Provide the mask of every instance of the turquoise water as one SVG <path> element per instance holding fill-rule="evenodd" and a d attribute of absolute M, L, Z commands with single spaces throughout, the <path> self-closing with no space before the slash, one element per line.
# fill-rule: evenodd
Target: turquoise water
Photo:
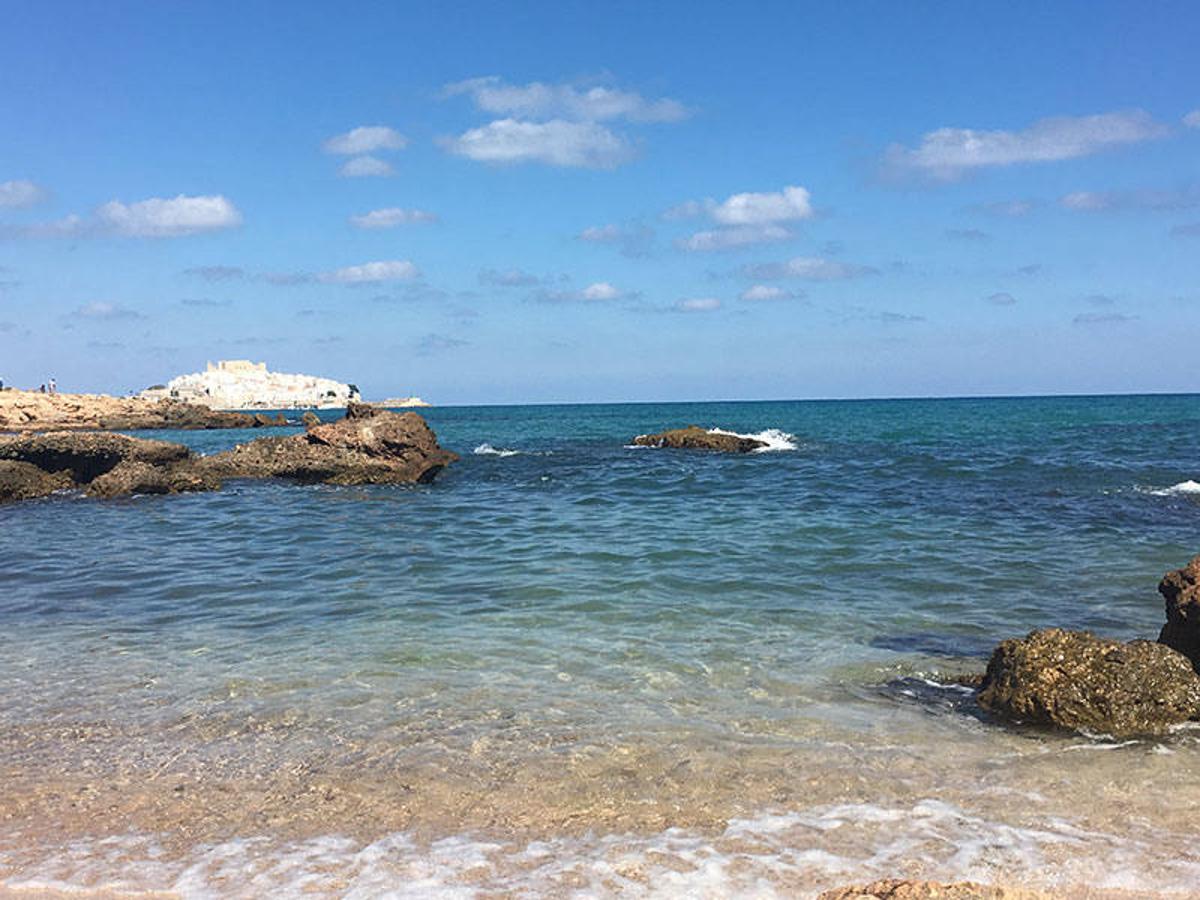
<path fill-rule="evenodd" d="M 0 804 L 0 884 L 170 887 L 190 895 L 278 889 L 306 872 L 313 890 L 374 896 L 419 882 L 429 894 L 503 889 L 642 895 L 667 885 L 680 894 L 795 893 L 907 866 L 925 874 L 1168 890 L 1200 880 L 1193 825 L 1156 808 L 1154 791 L 1200 803 L 1200 750 L 1190 732 L 1132 745 L 1004 728 L 987 721 L 945 676 L 980 670 L 996 641 L 1047 624 L 1153 638 L 1163 618 L 1156 580 L 1200 550 L 1199 395 L 1144 397 L 444 408 L 425 412 L 442 445 L 462 455 L 432 486 L 353 488 L 231 481 L 221 493 L 99 502 L 62 496 L 0 510 L 0 770 L 11 792 Z M 775 429 L 782 449 L 736 457 L 627 447 L 635 434 L 693 423 L 750 434 Z M 212 453 L 261 432 L 150 432 Z M 1143 845 L 1148 820 L 1161 832 L 1154 846 Z"/>

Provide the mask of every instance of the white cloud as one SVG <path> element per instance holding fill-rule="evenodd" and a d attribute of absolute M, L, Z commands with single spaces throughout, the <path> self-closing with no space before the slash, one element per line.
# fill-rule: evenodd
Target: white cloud
<path fill-rule="evenodd" d="M 93 301 L 75 310 L 75 314 L 81 318 L 101 320 L 115 320 L 144 318 L 140 313 L 109 302 L 101 301 Z"/>
<path fill-rule="evenodd" d="M 740 295 L 740 299 L 744 301 L 767 301 L 788 299 L 792 296 L 791 292 L 776 286 L 757 284 L 745 289 Z"/>
<path fill-rule="evenodd" d="M 407 146 L 408 140 L 395 129 L 385 126 L 359 126 L 347 132 L 330 138 L 323 143 L 323 148 L 326 153 L 340 155 L 357 156 L 387 150 L 401 150 Z"/>
<path fill-rule="evenodd" d="M 548 302 L 599 302 L 633 298 L 640 296 L 636 293 L 624 291 L 607 282 L 594 282 L 581 290 L 542 291 L 536 298 Z"/>
<path fill-rule="evenodd" d="M 580 121 L 602 121 L 622 118 L 640 122 L 674 122 L 686 118 L 691 112 L 682 104 L 669 98 L 650 100 L 635 92 L 599 86 L 582 88 L 567 84 L 548 84 L 536 81 L 523 85 L 512 85 L 495 76 L 467 80 L 446 86 L 442 92 L 447 96 L 467 94 L 479 109 L 490 114 L 530 119 L 563 118 Z"/>
<path fill-rule="evenodd" d="M 1035 207 L 1035 202 L 1027 200 L 1010 200 L 1008 201 L 999 201 L 977 205 L 970 208 L 973 211 L 995 216 L 1013 218 L 1022 217 L 1032 212 Z"/>
<path fill-rule="evenodd" d="M 599 124 L 588 122 L 572 122 L 558 119 L 537 123 L 506 118 L 464 132 L 461 136 L 444 139 L 441 143 L 451 152 L 477 161 L 500 164 L 539 162 L 554 166 L 611 169 L 632 158 L 633 148 L 629 141 Z"/>
<path fill-rule="evenodd" d="M 813 215 L 809 190 L 798 186 L 786 186 L 780 192 L 760 193 L 739 193 L 731 196 L 710 210 L 713 220 L 725 225 L 758 225 L 792 221 L 809 218 Z"/>
<path fill-rule="evenodd" d="M 585 229 L 577 235 L 578 240 L 588 243 L 612 245 L 618 248 L 623 255 L 633 258 L 642 258 L 650 255 L 655 237 L 654 231 L 646 226 L 634 226 L 624 227 L 612 224 L 601 226 L 593 226 Z"/>
<path fill-rule="evenodd" d="M 1017 302 L 1013 295 L 1007 292 L 998 292 L 990 295 L 985 299 L 993 305 L 1006 306 L 1013 305 Z"/>
<path fill-rule="evenodd" d="M 1200 128 L 1200 109 L 1197 109 L 1188 113 L 1183 117 L 1182 121 L 1185 126 L 1191 128 Z"/>
<path fill-rule="evenodd" d="M 406 260 L 400 261 L 376 261 L 347 267 L 317 275 L 317 280 L 324 283 L 331 283 L 355 285 L 362 284 L 373 284 L 392 281 L 412 279 L 420 275 L 418 268 L 411 262 Z"/>
<path fill-rule="evenodd" d="M 96 211 L 96 217 L 102 230 L 129 237 L 178 237 L 233 228 L 242 223 L 242 216 L 233 203 L 223 196 L 186 196 L 181 194 L 173 198 L 153 198 L 128 204 L 115 200 L 106 203 Z"/>
<path fill-rule="evenodd" d="M 702 217 L 711 206 L 712 200 L 707 204 L 699 201 L 689 200 L 668 209 L 663 212 L 661 216 L 664 220 L 680 220 Z"/>
<path fill-rule="evenodd" d="M 1091 155 L 1112 147 L 1142 142 L 1165 136 L 1170 130 L 1141 109 L 1077 117 L 1057 117 L 1041 119 L 1022 131 L 982 130 L 948 127 L 925 133 L 918 147 L 911 149 L 894 143 L 885 154 L 885 164 L 893 170 L 914 172 L 943 181 L 954 180 L 975 169 L 1006 166 L 1023 163 L 1066 160 Z"/>
<path fill-rule="evenodd" d="M 677 302 L 674 307 L 677 311 L 686 312 L 705 312 L 714 311 L 720 309 L 722 304 L 719 299 L 710 297 L 692 298 L 682 299 Z"/>
<path fill-rule="evenodd" d="M 608 282 L 598 282 L 590 285 L 581 292 L 582 299 L 589 301 L 602 301 L 618 299 L 624 294 L 621 291 Z"/>
<path fill-rule="evenodd" d="M 1175 211 L 1193 209 L 1200 205 L 1200 188 L 1193 186 L 1178 189 L 1158 190 L 1142 189 L 1122 191 L 1076 191 L 1060 197 L 1059 204 L 1068 209 L 1085 212 L 1138 210 L 1153 211 Z"/>
<path fill-rule="evenodd" d="M 504 270 L 485 268 L 480 271 L 478 277 L 480 284 L 503 287 L 511 287 L 532 286 L 540 283 L 541 279 L 532 274 L 516 268 Z"/>
<path fill-rule="evenodd" d="M 814 281 L 825 281 L 844 280 L 865 275 L 877 274 L 877 270 L 872 267 L 838 261 L 820 257 L 797 257 L 782 263 L 770 263 L 747 267 L 744 272 L 751 277 L 761 279 L 796 278 Z"/>
<path fill-rule="evenodd" d="M 405 224 L 417 224 L 437 222 L 438 218 L 434 213 L 417 209 L 406 209 L 393 207 L 374 210 L 364 214 L 350 217 L 350 223 L 359 229 L 382 229 L 395 227 Z"/>
<path fill-rule="evenodd" d="M 0 182 L 0 208 L 25 208 L 35 205 L 45 199 L 46 195 L 44 190 L 31 181 L 22 179 Z"/>
<path fill-rule="evenodd" d="M 621 227 L 611 224 L 603 226 L 594 226 L 584 229 L 578 236 L 579 240 L 586 242 L 601 243 L 614 243 L 621 239 L 623 233 Z"/>
<path fill-rule="evenodd" d="M 388 162 L 373 156 L 361 156 L 350 159 L 339 168 L 339 174 L 344 177 L 383 177 L 395 174 L 395 168 Z"/>
<path fill-rule="evenodd" d="M 788 240 L 794 236 L 790 230 L 778 225 L 769 224 L 730 227 L 700 231 L 675 242 L 680 249 L 692 252 L 718 251 L 758 244 Z"/>

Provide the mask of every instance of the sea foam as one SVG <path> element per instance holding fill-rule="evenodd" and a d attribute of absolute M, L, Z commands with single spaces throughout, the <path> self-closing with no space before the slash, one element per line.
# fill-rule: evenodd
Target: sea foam
<path fill-rule="evenodd" d="M 1150 489 L 1145 492 L 1157 496 L 1196 495 L 1200 495 L 1200 482 L 1193 480 L 1185 480 L 1169 487 L 1158 489 Z"/>
<path fill-rule="evenodd" d="M 473 455 L 483 455 L 505 457 L 519 455 L 523 452 L 515 449 L 503 448 L 497 448 L 486 442 L 484 442 L 474 448 Z"/>
<path fill-rule="evenodd" d="M 798 447 L 795 436 L 779 429 L 771 428 L 753 433 L 742 433 L 713 427 L 707 430 L 711 434 L 723 434 L 765 442 L 767 446 L 759 448 L 751 452 L 759 453 L 796 450 Z"/>

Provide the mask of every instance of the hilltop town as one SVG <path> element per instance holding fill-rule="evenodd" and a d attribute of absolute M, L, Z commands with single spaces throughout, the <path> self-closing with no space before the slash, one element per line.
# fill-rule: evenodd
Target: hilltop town
<path fill-rule="evenodd" d="M 318 376 L 270 372 L 264 362 L 255 363 L 248 360 L 222 360 L 207 363 L 205 371 L 177 376 L 164 385 L 157 385 L 141 392 L 138 396 L 148 400 L 173 399 L 224 410 L 322 408 L 341 408 L 361 399 L 358 386 Z"/>

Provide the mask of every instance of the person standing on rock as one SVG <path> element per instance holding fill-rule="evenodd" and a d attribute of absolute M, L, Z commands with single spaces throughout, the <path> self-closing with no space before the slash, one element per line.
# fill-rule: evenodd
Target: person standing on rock
<path fill-rule="evenodd" d="M 56 394 L 56 381 L 52 376 L 49 380 L 49 394 Z"/>

